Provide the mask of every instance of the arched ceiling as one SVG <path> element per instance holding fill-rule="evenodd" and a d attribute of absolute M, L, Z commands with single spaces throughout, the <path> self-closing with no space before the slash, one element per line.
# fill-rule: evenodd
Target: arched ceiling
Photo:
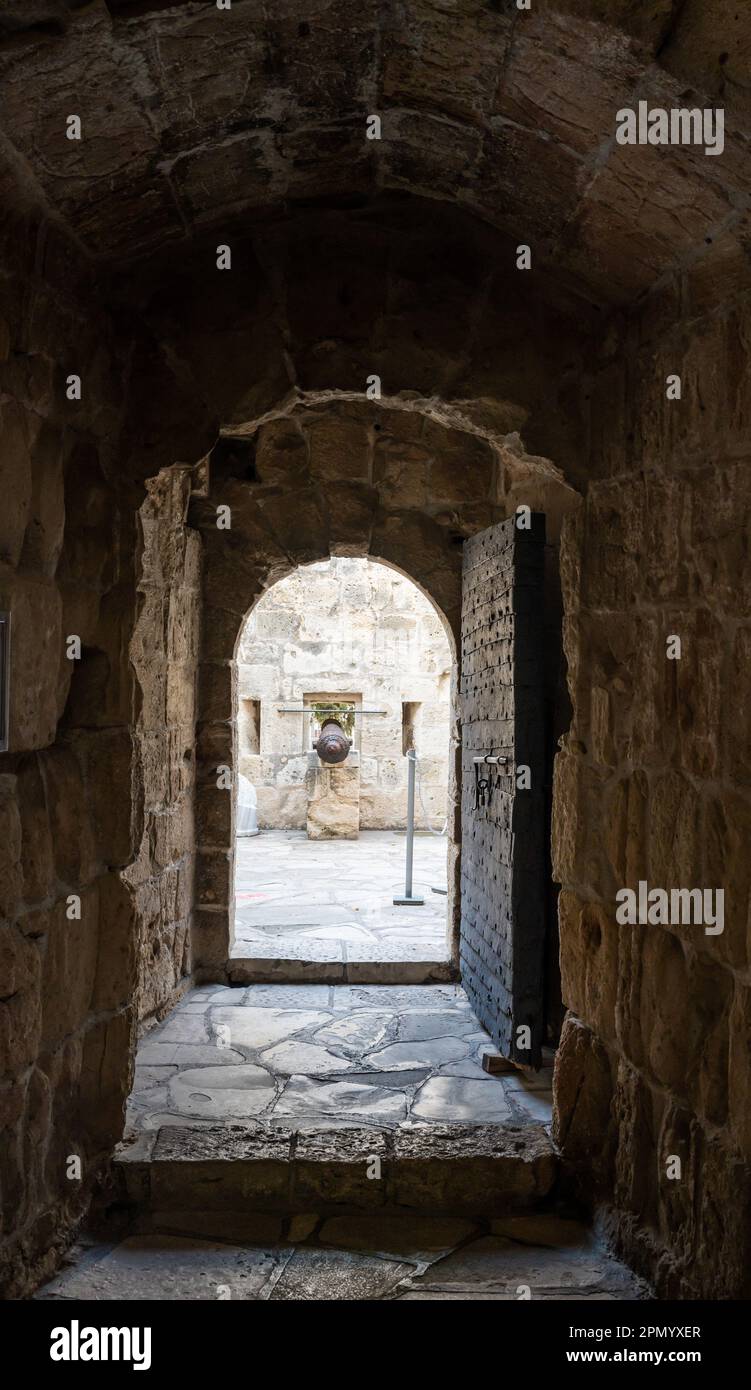
<path fill-rule="evenodd" d="M 211 230 L 221 241 L 250 219 L 310 201 L 366 201 L 382 192 L 403 191 L 458 204 L 504 233 L 531 246 L 536 259 L 598 303 L 628 303 L 674 266 L 720 238 L 751 239 L 747 214 L 751 184 L 751 7 L 743 0 L 532 0 L 531 11 L 519 11 L 514 0 L 233 0 L 230 10 L 218 10 L 213 0 L 0 0 L 0 96 L 3 112 L 3 180 L 62 219 L 87 254 L 106 265 L 119 265 Z M 722 157 L 707 157 L 699 147 L 623 147 L 615 143 L 615 112 L 644 98 L 652 105 L 724 105 L 727 143 Z M 382 117 L 382 140 L 365 139 L 366 115 Z M 83 140 L 66 139 L 66 116 L 82 117 Z"/>

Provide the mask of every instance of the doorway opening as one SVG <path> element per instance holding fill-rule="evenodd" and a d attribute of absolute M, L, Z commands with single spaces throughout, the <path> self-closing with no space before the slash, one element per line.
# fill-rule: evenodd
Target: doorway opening
<path fill-rule="evenodd" d="M 376 560 L 335 557 L 298 568 L 265 592 L 245 618 L 236 646 L 234 723 L 236 783 L 233 958 L 253 962 L 254 978 L 335 979 L 354 965 L 385 982 L 394 964 L 408 965 L 412 983 L 452 978 L 447 922 L 447 845 L 453 652 L 442 618 L 426 595 L 407 576 Z M 408 807 L 408 763 L 415 756 L 413 892 L 423 905 L 398 906 L 393 899 L 404 894 Z M 343 759 L 328 763 L 319 739 L 332 729 L 344 738 Z"/>

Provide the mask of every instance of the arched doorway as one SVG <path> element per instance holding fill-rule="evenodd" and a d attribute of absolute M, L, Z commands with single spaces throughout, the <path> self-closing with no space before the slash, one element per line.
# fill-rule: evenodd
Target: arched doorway
<path fill-rule="evenodd" d="M 294 978 L 339 979 L 345 966 L 357 963 L 361 978 L 382 979 L 396 962 L 409 963 L 411 980 L 450 978 L 456 971 L 446 917 L 449 824 L 449 776 L 453 650 L 444 623 L 431 602 L 407 576 L 368 558 L 338 556 L 298 568 L 262 594 L 240 628 L 235 654 L 234 746 L 234 961 L 245 961 L 251 978 Z M 328 766 L 314 748 L 327 718 L 340 726 L 351 747 L 341 763 Z M 408 901 L 404 900 L 407 842 L 414 863 Z M 413 765 L 413 846 L 408 824 L 410 761 Z"/>

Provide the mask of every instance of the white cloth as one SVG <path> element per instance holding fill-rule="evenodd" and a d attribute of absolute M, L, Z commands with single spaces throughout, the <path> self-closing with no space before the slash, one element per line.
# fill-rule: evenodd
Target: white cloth
<path fill-rule="evenodd" d="M 257 821 L 257 796 L 255 788 L 248 778 L 241 774 L 239 778 L 236 823 L 236 833 L 238 837 L 255 835 L 259 833 Z"/>

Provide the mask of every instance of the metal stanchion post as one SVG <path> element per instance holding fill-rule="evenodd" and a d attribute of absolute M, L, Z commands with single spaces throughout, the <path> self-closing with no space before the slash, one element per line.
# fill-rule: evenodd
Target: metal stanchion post
<path fill-rule="evenodd" d="M 396 905 L 424 905 L 424 899 L 412 895 L 414 824 L 416 755 L 414 750 L 409 750 L 406 755 L 408 760 L 408 792 L 407 815 L 405 893 L 403 897 L 395 897 L 392 902 Z"/>

